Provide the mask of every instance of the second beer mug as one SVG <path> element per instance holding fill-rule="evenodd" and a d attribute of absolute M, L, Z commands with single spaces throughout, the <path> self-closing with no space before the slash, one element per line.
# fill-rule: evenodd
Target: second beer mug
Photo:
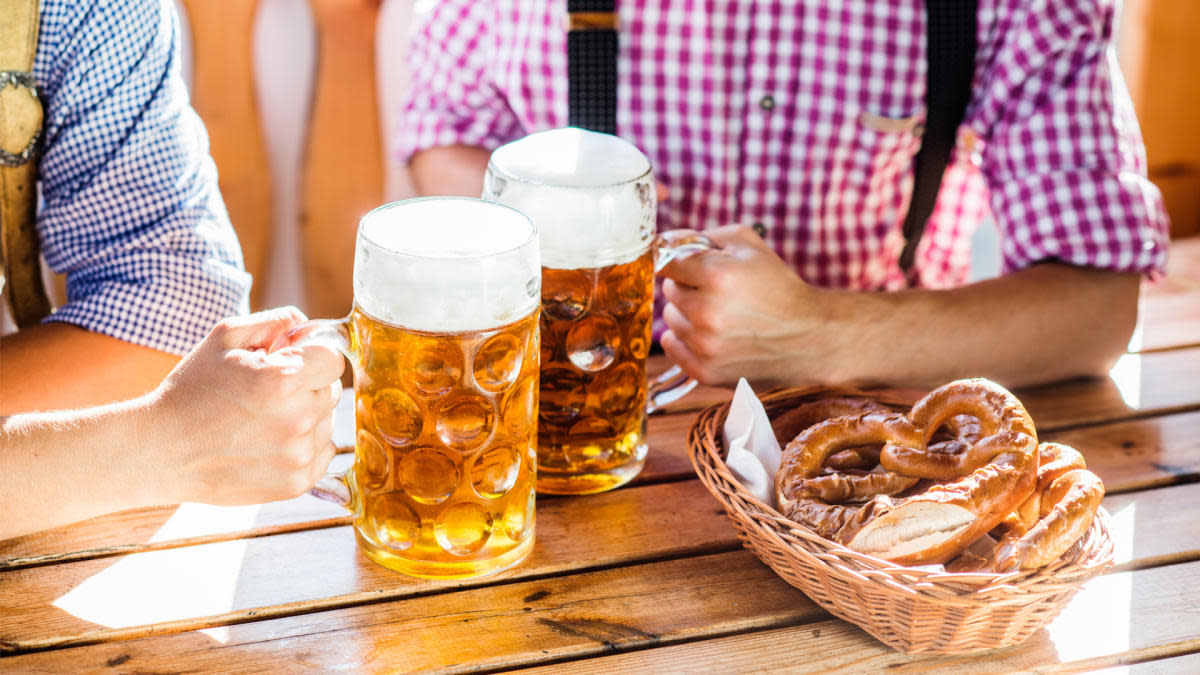
<path fill-rule="evenodd" d="M 572 128 L 537 133 L 499 148 L 492 154 L 485 177 L 483 198 L 514 207 L 532 218 L 540 233 L 542 263 L 541 366 L 537 491 L 555 494 L 584 494 L 604 491 L 626 483 L 641 471 L 648 451 L 645 438 L 647 411 L 684 393 L 696 385 L 676 369 L 648 385 L 645 367 L 652 337 L 654 273 L 675 257 L 711 246 L 702 236 L 673 241 L 656 235 L 656 189 L 649 160 L 634 146 L 618 137 Z"/>
<path fill-rule="evenodd" d="M 326 477 L 313 491 L 319 496 L 342 503 L 352 511 L 358 543 L 369 558 L 393 570 L 428 578 L 461 578 L 497 572 L 518 562 L 532 549 L 534 526 L 535 425 L 537 408 L 539 268 L 536 233 L 528 217 L 512 209 L 467 198 L 427 198 L 394 203 L 371 211 L 360 222 L 354 265 L 354 310 L 345 320 L 314 320 L 295 329 L 289 340 L 333 342 L 353 363 L 356 406 L 355 461 L 346 475 Z"/>

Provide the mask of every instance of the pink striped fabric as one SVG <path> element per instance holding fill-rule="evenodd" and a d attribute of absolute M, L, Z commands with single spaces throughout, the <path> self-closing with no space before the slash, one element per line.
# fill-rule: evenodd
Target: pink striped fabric
<path fill-rule="evenodd" d="M 864 289 L 899 288 L 905 283 L 896 263 L 903 243 L 900 229 L 911 196 L 913 159 L 919 147 L 925 88 L 924 8 L 921 0 L 831 2 L 824 0 L 627 0 L 619 2 L 620 28 L 618 133 L 644 149 L 671 195 L 660 210 L 659 229 L 762 223 L 774 248 L 803 278 L 816 285 Z M 1010 271 L 1047 259 L 1118 270 L 1156 273 L 1165 265 L 1168 226 L 1158 190 L 1146 179 L 1142 139 L 1113 53 L 1113 0 L 980 0 L 975 89 L 941 193 L 916 260 L 922 286 L 946 287 L 967 281 L 971 232 L 990 213 L 1002 234 L 1003 267 Z M 565 3 L 542 0 L 443 0 L 418 3 L 410 56 L 412 81 L 396 138 L 400 160 L 429 147 L 459 143 L 491 149 L 525 134 L 566 125 Z"/>

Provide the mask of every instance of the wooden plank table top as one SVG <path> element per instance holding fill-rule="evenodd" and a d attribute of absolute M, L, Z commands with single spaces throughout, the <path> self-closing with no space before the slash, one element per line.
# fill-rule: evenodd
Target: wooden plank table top
<path fill-rule="evenodd" d="M 0 672 L 217 672 L 221 673 L 298 672 L 735 672 L 1014 671 L 1197 672 L 1200 661 L 1200 451 L 1200 238 L 1176 243 L 1168 276 L 1144 288 L 1141 323 L 1127 355 L 1108 378 L 1056 384 L 1017 392 L 1033 414 L 1041 437 L 1078 447 L 1106 484 L 1116 555 L 1115 568 L 1085 585 L 1057 618 L 1022 645 L 970 656 L 904 656 L 849 623 L 832 617 L 743 548 L 719 503 L 694 476 L 685 439 L 699 409 L 729 398 L 728 390 L 701 388 L 649 422 L 650 455 L 645 471 L 632 484 L 598 496 L 539 499 L 534 553 L 517 567 L 492 577 L 454 582 L 428 582 L 387 571 L 359 553 L 346 512 L 310 497 L 252 507 L 220 508 L 192 504 L 130 511 L 0 543 Z"/>

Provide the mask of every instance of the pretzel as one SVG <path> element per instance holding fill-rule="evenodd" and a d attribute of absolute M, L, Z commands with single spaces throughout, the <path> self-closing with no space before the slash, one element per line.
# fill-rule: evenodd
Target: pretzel
<path fill-rule="evenodd" d="M 782 457 L 781 469 L 776 475 L 776 493 L 780 508 L 787 511 L 796 500 L 818 499 L 823 502 L 864 501 L 880 494 L 895 494 L 913 485 L 917 479 L 886 471 L 858 475 L 843 473 L 820 475 L 826 461 L 832 455 L 846 448 L 878 443 L 920 443 L 920 433 L 903 414 L 895 413 L 873 412 L 853 416 L 830 419 L 809 427 L 786 446 Z"/>
<path fill-rule="evenodd" d="M 1038 463 L 1036 434 L 1031 418 L 1014 395 L 988 380 L 958 380 L 933 391 L 916 404 L 908 416 L 874 413 L 829 420 L 808 429 L 788 445 L 776 481 L 776 493 L 781 508 L 787 516 L 852 549 L 903 564 L 942 563 L 954 557 L 1024 502 L 1033 491 Z M 877 470 L 865 475 L 816 475 L 829 456 L 845 446 L 884 442 Z M 893 500 L 894 496 L 919 479 L 946 480 L 918 494 Z M 929 443 L 947 422 L 955 444 L 930 452 Z M 837 502 L 868 499 L 861 507 Z"/>
<path fill-rule="evenodd" d="M 772 421 L 772 426 L 780 443 L 785 445 L 808 428 L 828 419 L 874 412 L 892 412 L 889 408 L 869 398 L 837 397 L 810 401 L 784 413 Z M 834 453 L 825 462 L 826 468 L 840 471 L 853 470 L 868 470 L 878 465 L 878 458 L 881 445 L 846 448 Z"/>
<path fill-rule="evenodd" d="M 1034 441 L 1033 452 L 1036 452 L 1036 434 L 1033 423 L 1024 407 L 1014 395 L 993 382 L 979 378 L 952 382 L 931 392 L 914 406 L 909 416 L 913 424 L 925 431 L 924 442 L 918 445 L 884 447 L 879 462 L 887 470 L 922 478 L 949 480 L 965 475 L 989 462 L 998 452 L 1028 442 L 1021 437 L 1026 436 Z M 926 446 L 940 427 L 961 415 L 968 415 L 978 420 L 979 438 L 962 452 L 928 452 Z"/>
<path fill-rule="evenodd" d="M 1039 445 L 1039 464 L 1035 488 L 1030 497 L 1025 501 L 997 527 L 997 537 L 1014 533 L 1019 536 L 1033 527 L 1041 517 L 1041 497 L 1053 481 L 1069 471 L 1077 469 L 1086 469 L 1085 461 L 1082 455 L 1072 447 L 1057 443 L 1046 442 Z"/>
<path fill-rule="evenodd" d="M 1004 572 L 1041 567 L 1052 563 L 1064 553 L 1088 530 L 1104 496 L 1103 484 L 1097 476 L 1086 469 L 1082 456 L 1070 446 L 1044 442 L 1039 448 L 1041 462 L 1035 491 L 1005 523 L 1006 533 L 997 545 L 995 557 L 995 571 Z"/>

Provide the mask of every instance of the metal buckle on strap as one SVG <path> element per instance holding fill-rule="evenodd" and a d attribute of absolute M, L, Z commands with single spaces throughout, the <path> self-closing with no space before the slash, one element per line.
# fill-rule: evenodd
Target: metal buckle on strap
<path fill-rule="evenodd" d="M 40 124 L 32 135 L 23 150 L 15 154 L 0 147 L 0 166 L 9 167 L 19 167 L 30 161 L 34 155 L 36 147 L 41 136 L 42 130 Z M 10 71 L 0 71 L 0 91 L 9 86 L 25 88 L 33 95 L 34 99 L 40 101 L 40 93 L 37 87 L 36 79 L 29 72 L 8 70 Z"/>
<path fill-rule="evenodd" d="M 618 30 L 618 18 L 616 12 L 581 11 L 567 13 L 567 30 L 572 31 Z"/>

